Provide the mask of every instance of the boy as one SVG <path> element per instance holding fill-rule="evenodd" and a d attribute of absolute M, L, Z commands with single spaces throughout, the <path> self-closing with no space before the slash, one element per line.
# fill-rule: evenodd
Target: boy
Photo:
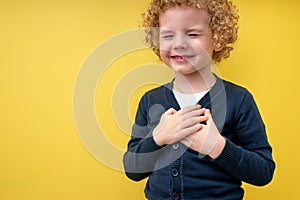
<path fill-rule="evenodd" d="M 252 96 L 246 89 L 221 79 L 211 72 L 211 64 L 229 56 L 229 52 L 234 48 L 228 46 L 237 40 L 237 23 L 238 17 L 235 7 L 227 0 L 153 0 L 144 16 L 142 24 L 146 29 L 146 41 L 163 62 L 174 71 L 175 79 L 171 82 L 147 92 L 140 101 L 127 151 L 123 159 L 126 175 L 135 182 L 149 177 L 145 190 L 145 194 L 148 199 L 158 200 L 169 199 L 224 199 L 232 200 L 243 199 L 244 192 L 241 187 L 242 181 L 259 186 L 265 185 L 272 180 L 275 164 L 272 158 L 272 149 L 268 142 L 263 121 Z"/>

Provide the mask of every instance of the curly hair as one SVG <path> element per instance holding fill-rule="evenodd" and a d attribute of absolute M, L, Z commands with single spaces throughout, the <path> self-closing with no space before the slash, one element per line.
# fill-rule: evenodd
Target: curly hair
<path fill-rule="evenodd" d="M 212 31 L 213 38 L 213 42 L 215 46 L 218 50 L 213 52 L 212 59 L 216 62 L 220 62 L 224 58 L 229 58 L 230 53 L 233 49 L 232 44 L 237 40 L 238 24 L 239 15 L 237 14 L 238 10 L 237 9 L 230 0 L 152 0 L 148 7 L 147 11 L 142 15 L 141 27 L 145 29 L 146 35 L 146 41 L 150 47 L 158 56 L 161 60 L 159 48 L 159 34 L 155 27 L 160 27 L 159 20 L 159 16 L 171 7 L 178 6 L 185 6 L 189 7 L 205 9 L 208 13 L 210 17 L 210 27 Z"/>

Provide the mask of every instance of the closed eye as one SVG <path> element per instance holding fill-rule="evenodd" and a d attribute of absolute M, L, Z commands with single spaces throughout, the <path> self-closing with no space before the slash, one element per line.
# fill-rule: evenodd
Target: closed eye
<path fill-rule="evenodd" d="M 198 37 L 202 35 L 195 33 L 194 33 L 190 33 L 186 36 L 191 37 Z"/>
<path fill-rule="evenodd" d="M 162 38 L 165 39 L 171 39 L 175 36 L 173 35 L 169 34 L 171 35 L 162 35 Z"/>

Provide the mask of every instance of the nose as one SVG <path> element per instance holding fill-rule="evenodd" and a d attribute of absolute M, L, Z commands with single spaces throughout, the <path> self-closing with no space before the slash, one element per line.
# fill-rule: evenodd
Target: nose
<path fill-rule="evenodd" d="M 186 49 L 188 48 L 188 44 L 187 37 L 183 34 L 180 33 L 176 34 L 176 35 L 174 39 L 173 48 L 175 50 L 182 49 Z"/>

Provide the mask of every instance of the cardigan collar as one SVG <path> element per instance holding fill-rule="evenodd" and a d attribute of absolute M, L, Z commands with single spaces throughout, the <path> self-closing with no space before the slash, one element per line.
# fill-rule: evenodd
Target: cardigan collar
<path fill-rule="evenodd" d="M 211 102 L 218 96 L 223 94 L 225 98 L 225 88 L 224 85 L 223 80 L 216 75 L 214 73 L 214 75 L 216 78 L 216 82 L 210 90 L 198 103 L 199 104 L 203 107 L 211 109 Z M 179 110 L 180 108 L 173 93 L 173 84 L 175 79 L 172 80 L 172 81 L 164 85 L 165 87 L 166 95 L 171 106 L 172 107 Z M 223 98 L 224 101 L 226 99 L 224 98 Z"/>
<path fill-rule="evenodd" d="M 223 129 L 225 121 L 227 109 L 227 101 L 224 83 L 224 81 L 220 78 L 214 74 L 216 78 L 216 82 L 209 92 L 204 95 L 198 102 L 199 106 L 200 104 L 202 108 L 210 109 L 214 117 L 214 120 L 219 131 Z M 165 94 L 167 98 L 169 105 L 166 109 L 170 108 L 174 108 L 175 110 L 179 110 L 181 109 L 174 95 L 173 90 L 173 86 L 174 78 L 172 81 L 164 85 L 165 90 Z"/>

